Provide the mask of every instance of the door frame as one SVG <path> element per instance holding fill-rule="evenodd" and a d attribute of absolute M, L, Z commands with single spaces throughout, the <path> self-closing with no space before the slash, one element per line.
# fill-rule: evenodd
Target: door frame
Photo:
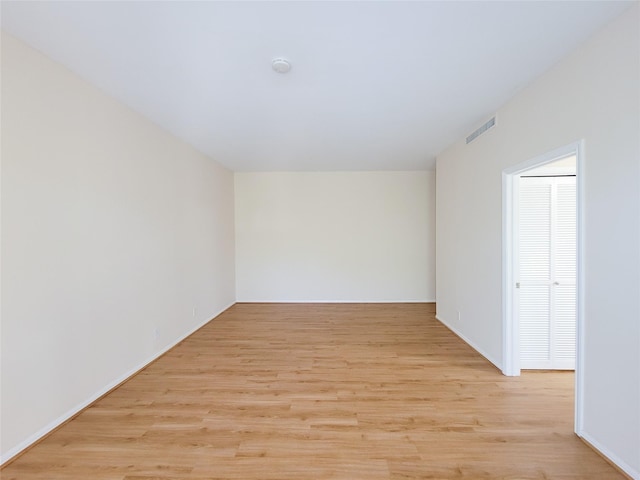
<path fill-rule="evenodd" d="M 576 356 L 575 379 L 575 410 L 574 429 L 576 434 L 581 435 L 583 422 L 584 372 L 584 260 L 584 177 L 583 173 L 584 157 L 584 140 L 580 140 L 505 169 L 502 173 L 502 282 L 503 300 L 502 304 L 503 336 L 503 374 L 507 376 L 520 376 L 519 341 L 519 327 L 514 310 L 515 281 L 514 274 L 515 209 L 516 179 L 523 173 L 529 170 L 549 163 L 572 154 L 576 154 L 576 308 Z"/>

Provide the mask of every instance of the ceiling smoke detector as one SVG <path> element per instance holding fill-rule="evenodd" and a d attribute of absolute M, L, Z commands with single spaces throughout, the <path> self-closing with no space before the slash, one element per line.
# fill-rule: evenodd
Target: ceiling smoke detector
<path fill-rule="evenodd" d="M 272 69 L 278 73 L 282 73 L 283 74 L 289 72 L 291 69 L 291 63 L 286 60 L 281 58 L 277 58 L 272 61 Z"/>

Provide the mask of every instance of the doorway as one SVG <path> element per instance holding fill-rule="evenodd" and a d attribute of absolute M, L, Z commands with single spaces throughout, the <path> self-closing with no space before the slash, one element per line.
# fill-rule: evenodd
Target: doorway
<path fill-rule="evenodd" d="M 575 432 L 581 431 L 582 397 L 581 356 L 582 286 L 581 274 L 582 236 L 581 207 L 582 189 L 581 185 L 582 143 L 577 142 L 524 162 L 503 171 L 503 371 L 507 376 L 519 376 L 521 368 L 573 369 L 575 363 Z M 534 202 L 526 206 L 530 218 L 523 223 L 519 217 L 520 206 L 528 201 Z M 559 226 L 551 217 L 572 216 L 574 221 Z M 527 334 L 533 338 L 533 345 L 521 345 L 521 334 Z M 575 203 L 573 213 L 566 203 L 567 197 L 573 197 Z M 574 250 L 573 259 L 565 251 L 569 245 Z M 539 255 L 541 251 L 551 252 L 545 259 Z M 547 197 L 539 205 L 541 191 Z M 564 229 L 560 236 L 550 230 Z M 527 258 L 522 262 L 521 253 L 524 248 Z M 565 203 L 559 206 L 558 199 Z"/>

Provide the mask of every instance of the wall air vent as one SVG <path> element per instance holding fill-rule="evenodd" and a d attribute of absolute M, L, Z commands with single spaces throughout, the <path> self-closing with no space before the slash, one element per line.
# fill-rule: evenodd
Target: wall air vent
<path fill-rule="evenodd" d="M 479 136 L 495 125 L 495 116 L 494 116 L 484 124 L 473 132 L 473 133 L 466 137 L 466 144 L 469 144 Z"/>

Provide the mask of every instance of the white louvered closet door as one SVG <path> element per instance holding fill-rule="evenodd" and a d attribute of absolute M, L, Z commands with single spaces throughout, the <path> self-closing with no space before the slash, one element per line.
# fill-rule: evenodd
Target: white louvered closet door
<path fill-rule="evenodd" d="M 517 217 L 518 231 L 517 235 L 516 304 L 520 328 L 520 361 L 522 369 L 575 369 L 576 281 L 576 190 L 575 177 L 521 177 L 519 183 L 519 201 Z"/>

